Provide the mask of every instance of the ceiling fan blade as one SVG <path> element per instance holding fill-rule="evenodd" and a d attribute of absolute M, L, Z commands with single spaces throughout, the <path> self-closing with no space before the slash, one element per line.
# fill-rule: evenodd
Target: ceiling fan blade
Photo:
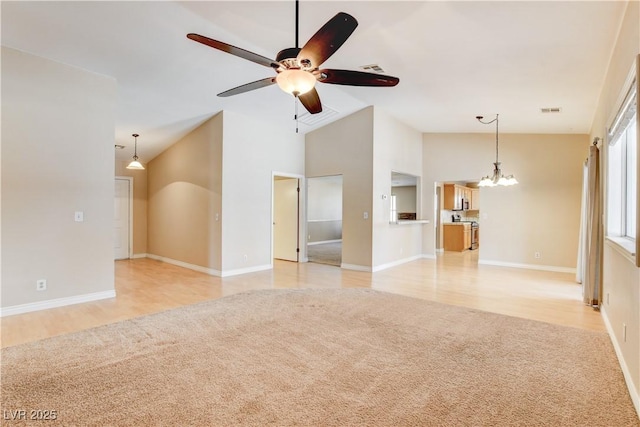
<path fill-rule="evenodd" d="M 187 34 L 187 38 L 222 51 L 267 67 L 276 69 L 281 66 L 278 62 L 258 54 L 228 44 L 223 42 L 219 41 L 200 35 L 192 33 Z"/>
<path fill-rule="evenodd" d="M 305 108 L 312 114 L 316 114 L 322 112 L 322 107 L 320 99 L 318 94 L 315 88 L 312 88 L 311 90 L 303 94 L 298 96 L 298 98 Z"/>
<path fill-rule="evenodd" d="M 218 94 L 217 96 L 222 97 L 227 97 L 247 92 L 253 90 L 272 85 L 272 84 L 276 83 L 275 77 L 270 77 L 256 81 L 239 86 L 228 90 Z"/>
<path fill-rule="evenodd" d="M 391 76 L 380 74 L 363 72 L 359 71 L 345 70 L 324 69 L 317 72 L 319 82 L 333 84 L 357 86 L 370 86 L 375 87 L 394 86 L 399 83 L 399 78 Z"/>
<path fill-rule="evenodd" d="M 332 18 L 312 36 L 310 40 L 306 43 L 297 56 L 298 62 L 303 68 L 307 68 L 316 69 L 341 47 L 342 45 L 353 32 L 358 24 L 357 20 L 352 16 L 344 12 L 340 12 Z"/>

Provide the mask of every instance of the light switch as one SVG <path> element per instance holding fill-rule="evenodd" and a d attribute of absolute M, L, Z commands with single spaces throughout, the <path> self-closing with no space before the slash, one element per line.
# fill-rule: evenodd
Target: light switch
<path fill-rule="evenodd" d="M 75 222 L 83 222 L 84 220 L 84 216 L 83 211 L 76 211 L 74 215 L 74 218 Z"/>

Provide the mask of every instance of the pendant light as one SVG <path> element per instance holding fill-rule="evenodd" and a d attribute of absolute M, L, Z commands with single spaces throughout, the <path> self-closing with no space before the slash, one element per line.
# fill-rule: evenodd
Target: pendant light
<path fill-rule="evenodd" d="M 130 163 L 126 168 L 128 169 L 139 170 L 143 170 L 145 169 L 143 165 L 138 161 L 137 150 L 137 140 L 138 134 L 131 134 L 134 138 L 134 154 L 133 159 Z"/>
<path fill-rule="evenodd" d="M 483 124 L 490 124 L 494 122 L 496 123 L 496 159 L 492 176 L 486 176 L 482 178 L 478 185 L 480 187 L 509 186 L 519 184 L 513 174 L 506 177 L 503 175 L 500 167 L 501 163 L 499 162 L 498 153 L 499 144 L 498 137 L 498 130 L 499 116 L 497 113 L 495 119 L 488 121 L 483 121 L 484 116 L 476 116 L 476 119 Z"/>

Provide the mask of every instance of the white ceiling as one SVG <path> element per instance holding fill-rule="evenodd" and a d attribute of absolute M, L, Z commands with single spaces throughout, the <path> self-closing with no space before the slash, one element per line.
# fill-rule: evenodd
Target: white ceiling
<path fill-rule="evenodd" d="M 494 127 L 479 125 L 474 116 L 500 114 L 500 132 L 529 133 L 589 133 L 607 66 L 625 8 L 625 1 L 528 1 L 300 1 L 300 41 L 301 45 L 329 19 L 342 10 L 352 15 L 360 22 L 355 32 L 323 68 L 354 69 L 366 64 L 378 64 L 389 74 L 401 78 L 398 86 L 391 88 L 366 88 L 319 84 L 318 89 L 323 104 L 339 112 L 331 121 L 373 104 L 422 132 L 494 132 Z M 294 99 L 274 86 L 223 99 L 215 94 L 236 86 L 273 75 L 272 70 L 188 40 L 185 34 L 195 32 L 275 59 L 277 51 L 295 45 L 294 0 L 281 1 L 117 2 L 2 2 L 2 45 L 14 48 L 115 78 L 119 82 L 115 142 L 127 146 L 116 154 L 121 157 L 132 156 L 133 133 L 137 133 L 140 159 L 146 162 L 221 109 L 234 110 L 261 117 L 294 131 Z M 540 107 L 562 107 L 561 114 L 540 114 Z M 314 128 L 300 125 L 301 133 Z"/>

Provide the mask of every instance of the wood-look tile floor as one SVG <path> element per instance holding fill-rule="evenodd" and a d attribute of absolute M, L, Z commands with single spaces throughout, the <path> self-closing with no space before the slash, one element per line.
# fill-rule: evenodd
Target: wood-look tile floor
<path fill-rule="evenodd" d="M 1 319 L 1 346 L 5 347 L 98 326 L 254 289 L 307 288 L 368 288 L 455 305 L 590 330 L 605 331 L 600 313 L 582 303 L 581 288 L 572 274 L 481 265 L 477 265 L 477 251 L 461 253 L 447 252 L 438 256 L 438 260 L 422 259 L 375 273 L 357 272 L 326 265 L 310 263 L 295 263 L 276 260 L 272 270 L 224 278 L 215 277 L 151 259 L 115 261 L 115 281 L 117 298 L 5 317 Z"/>

